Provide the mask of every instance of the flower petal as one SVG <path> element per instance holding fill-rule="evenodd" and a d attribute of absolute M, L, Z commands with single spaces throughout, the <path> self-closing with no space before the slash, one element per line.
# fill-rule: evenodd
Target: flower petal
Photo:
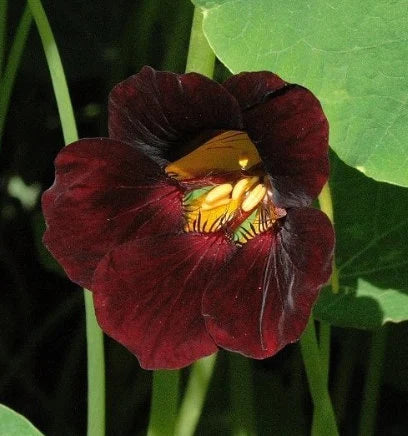
<path fill-rule="evenodd" d="M 258 72 L 244 72 L 230 77 L 222 84 L 238 101 L 242 110 L 246 110 L 256 105 L 263 103 L 267 98 L 288 85 L 287 82 L 283 81 L 279 76 L 267 71 L 262 71 Z"/>
<path fill-rule="evenodd" d="M 274 202 L 281 207 L 305 206 L 310 204 L 316 198 L 327 179 L 329 171 L 328 152 L 328 123 L 319 102 L 311 92 L 304 88 L 297 85 L 288 85 L 272 73 L 262 72 L 258 73 L 243 73 L 227 81 L 224 85 L 238 100 L 243 110 L 244 128 L 256 146 L 261 157 L 272 179 L 274 187 Z"/>
<path fill-rule="evenodd" d="M 179 148 L 183 146 L 185 141 L 195 135 L 202 135 L 205 130 L 239 130 L 242 126 L 242 117 L 240 108 L 234 97 L 225 90 L 223 86 L 197 73 L 181 74 L 156 71 L 149 67 L 144 67 L 139 73 L 118 84 L 111 92 L 109 100 L 109 128 L 110 136 L 133 145 L 140 149 L 160 163 L 170 160 L 170 156 L 175 154 L 173 148 Z"/>
<path fill-rule="evenodd" d="M 334 234 L 332 226 L 326 216 L 318 210 L 306 208 L 289 209 L 282 228 L 275 232 L 271 231 L 252 239 L 236 252 L 230 263 L 220 271 L 210 283 L 204 294 L 203 301 L 203 312 L 208 330 L 218 346 L 255 358 L 264 358 L 273 355 L 288 343 L 296 341 L 304 329 L 320 287 L 329 279 L 334 243 Z"/>
<path fill-rule="evenodd" d="M 147 157 L 127 144 L 105 138 L 83 139 L 72 144 L 62 150 L 56 158 L 56 178 L 52 187 L 43 194 L 42 201 L 47 227 L 44 237 L 44 243 L 64 268 L 71 280 L 83 286 L 88 287 L 95 269 L 101 258 L 113 247 L 139 235 L 146 235 L 174 231 L 182 228 L 181 193 L 179 188 L 171 182 L 157 165 Z"/>
<path fill-rule="evenodd" d="M 180 234 L 134 240 L 115 248 L 101 261 L 96 270 L 92 287 L 97 318 L 103 330 L 137 356 L 142 367 L 146 369 L 173 369 L 186 366 L 197 359 L 215 352 L 218 348 L 206 330 L 201 311 L 202 292 L 209 277 L 218 266 L 223 264 L 234 248 L 229 242 L 219 235 Z"/>

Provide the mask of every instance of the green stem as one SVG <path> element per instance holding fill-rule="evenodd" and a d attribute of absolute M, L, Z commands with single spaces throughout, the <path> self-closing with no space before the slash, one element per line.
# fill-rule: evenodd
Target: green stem
<path fill-rule="evenodd" d="M 320 358 L 322 370 L 322 377 L 326 382 L 327 387 L 328 385 L 329 374 L 330 362 L 330 350 L 331 328 L 330 324 L 322 320 L 319 324 L 320 325 L 319 334 L 319 342 Z"/>
<path fill-rule="evenodd" d="M 20 63 L 32 21 L 31 15 L 28 5 L 24 11 L 18 25 L 5 68 L 4 73 L 0 81 L 0 142 L 3 135 L 4 127 L 7 114 L 10 102 L 11 95 L 15 80 L 17 71 Z M 1 5 L 2 0 L 0 0 Z"/>
<path fill-rule="evenodd" d="M 202 27 L 203 13 L 200 8 L 196 7 L 194 11 L 189 48 L 186 68 L 186 72 L 192 72 L 190 71 L 198 72 L 208 77 L 212 78 L 213 76 L 215 61 L 215 55 L 208 43 L 204 35 Z"/>
<path fill-rule="evenodd" d="M 327 387 L 327 381 L 323 376 L 323 371 L 321 363 L 320 352 L 317 342 L 313 318 L 310 318 L 307 326 L 301 338 L 300 342 L 301 350 L 313 403 L 316 415 L 314 431 L 313 435 L 324 435 L 337 436 L 338 432 L 335 417 L 332 406 Z"/>
<path fill-rule="evenodd" d="M 177 411 L 179 392 L 180 371 L 168 371 L 160 370 L 153 373 L 152 405 L 151 405 L 149 425 L 148 429 L 147 436 L 172 436 L 174 433 Z"/>
<path fill-rule="evenodd" d="M 358 436 L 369 436 L 374 435 L 375 431 L 376 418 L 377 414 L 377 407 L 380 391 L 380 386 L 384 361 L 387 340 L 387 328 L 384 327 L 373 334 L 367 374 L 365 384 L 361 409 L 361 415 Z"/>
<path fill-rule="evenodd" d="M 347 405 L 347 400 L 352 389 L 353 381 L 353 375 L 356 365 L 356 361 L 359 356 L 359 350 L 361 349 L 359 336 L 357 330 L 349 329 L 343 336 L 343 340 L 341 344 L 340 353 L 337 363 L 337 371 L 334 376 L 333 391 L 332 397 L 337 419 L 339 423 L 343 422 L 345 417 Z"/>
<path fill-rule="evenodd" d="M 330 358 L 330 338 L 331 334 L 330 329 L 330 324 L 325 322 L 320 322 L 320 328 L 319 343 L 322 369 L 323 371 L 322 375 L 326 381 L 326 385 L 328 385 L 328 381 Z M 326 214 L 333 225 L 334 225 L 334 214 L 332 198 L 328 181 L 324 186 L 318 198 L 320 209 Z M 330 280 L 333 293 L 338 293 L 339 289 L 339 278 L 334 255 L 333 258 L 333 262 L 331 279 Z"/>
<path fill-rule="evenodd" d="M 163 69 L 169 71 L 179 71 L 184 65 L 186 61 L 183 55 L 185 51 L 184 47 L 185 43 L 185 39 L 181 35 L 187 34 L 190 19 L 192 15 L 192 10 L 190 2 L 175 2 L 174 8 L 169 17 L 166 17 L 166 21 L 171 29 L 174 29 L 166 35 L 165 42 L 165 49 L 163 59 L 161 64 Z"/>
<path fill-rule="evenodd" d="M 77 130 L 72 106 L 64 71 L 58 49 L 48 20 L 40 0 L 28 0 L 29 6 L 39 32 L 50 72 L 52 82 L 62 128 L 65 144 L 68 144 L 78 139 Z"/>
<path fill-rule="evenodd" d="M 123 27 L 123 32 L 120 41 L 120 56 L 113 66 L 113 70 L 109 75 L 109 82 L 114 85 L 125 78 L 126 74 L 129 69 L 136 71 L 142 67 L 145 63 L 149 64 L 152 59 L 152 54 L 150 50 L 150 40 L 146 35 L 152 35 L 157 24 L 157 20 L 160 14 L 160 9 L 162 6 L 160 1 L 146 0 L 138 0 L 140 1 L 130 3 L 130 8 L 128 11 L 126 20 Z"/>
<path fill-rule="evenodd" d="M 216 358 L 216 354 L 198 360 L 192 367 L 188 383 L 176 422 L 175 430 L 174 434 L 177 436 L 193 436 L 197 426 L 201 413 L 211 377 L 215 366 Z"/>
<path fill-rule="evenodd" d="M 251 361 L 247 358 L 235 353 L 229 353 L 230 365 L 229 371 L 230 375 L 232 422 L 232 436 L 253 436 L 256 434 L 255 427 L 254 393 L 252 368 Z"/>
<path fill-rule="evenodd" d="M 318 198 L 319 204 L 320 204 L 320 208 L 328 217 L 332 224 L 334 224 L 334 214 L 333 205 L 330 187 L 328 181 L 324 186 Z M 334 255 L 333 260 L 331 281 L 332 293 L 339 293 L 339 277 Z"/>
<path fill-rule="evenodd" d="M 330 348 L 331 328 L 329 323 L 325 322 L 320 322 L 319 346 L 320 352 L 321 376 L 323 379 L 326 387 L 328 390 L 328 382 L 330 362 Z M 333 225 L 334 225 L 334 214 L 332 198 L 328 181 L 324 186 L 318 198 L 320 209 L 326 214 Z M 332 293 L 339 293 L 339 278 L 334 256 L 333 255 L 332 268 L 331 283 Z M 318 421 L 320 417 L 319 411 L 315 408 L 313 416 L 312 429 L 312 434 L 317 434 L 316 432 L 321 424 Z"/>
<path fill-rule="evenodd" d="M 322 371 L 321 376 L 325 383 L 328 389 L 329 372 L 330 364 L 330 352 L 331 328 L 330 324 L 322 320 L 319 324 L 319 345 L 321 368 Z M 317 434 L 317 429 L 319 425 L 317 421 L 319 417 L 317 409 L 315 409 L 313 414 L 312 429 L 311 435 Z"/>
<path fill-rule="evenodd" d="M 105 432 L 105 380 L 103 334 L 96 321 L 91 293 L 85 289 L 86 327 L 87 339 L 88 373 L 88 436 L 103 436 Z M 40 0 L 28 0 L 28 4 L 40 35 L 51 76 L 54 91 L 56 99 L 65 143 L 67 144 L 78 139 L 77 130 L 72 105 L 62 64 L 56 43 L 50 26 Z"/>
<path fill-rule="evenodd" d="M 6 47 L 7 23 L 7 12 L 8 4 L 7 0 L 1 0 L 0 3 L 0 77 L 1 77 L 3 69 L 3 65 L 6 51 Z"/>
<path fill-rule="evenodd" d="M 92 293 L 85 289 L 86 330 L 87 342 L 88 389 L 88 402 L 87 425 L 87 436 L 103 436 L 105 433 L 105 372 L 104 343 L 103 334 L 98 325 L 96 318 L 93 304 Z"/>

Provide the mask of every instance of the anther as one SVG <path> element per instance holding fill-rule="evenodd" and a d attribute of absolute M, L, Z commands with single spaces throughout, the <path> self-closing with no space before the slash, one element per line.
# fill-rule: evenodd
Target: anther
<path fill-rule="evenodd" d="M 242 203 L 241 207 L 244 212 L 248 212 L 254 208 L 261 202 L 265 195 L 267 190 L 263 184 L 258 184 L 249 194 Z"/>
<path fill-rule="evenodd" d="M 246 178 L 238 181 L 235 185 L 232 192 L 231 196 L 233 200 L 237 200 L 238 199 L 243 195 L 247 188 L 249 181 L 249 180 L 250 179 Z"/>
<path fill-rule="evenodd" d="M 205 198 L 205 203 L 210 204 L 215 202 L 221 199 L 223 199 L 229 195 L 233 189 L 232 185 L 230 184 L 222 184 L 217 186 L 210 191 Z"/>

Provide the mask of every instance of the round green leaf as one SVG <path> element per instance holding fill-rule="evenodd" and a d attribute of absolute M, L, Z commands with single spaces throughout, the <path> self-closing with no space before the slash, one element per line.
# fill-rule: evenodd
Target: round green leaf
<path fill-rule="evenodd" d="M 42 433 L 33 426 L 26 418 L 9 408 L 3 405 L 0 405 L 0 436 L 42 436 Z"/>
<path fill-rule="evenodd" d="M 337 243 L 336 250 L 336 258 L 340 277 L 341 289 L 339 294 L 334 294 L 328 289 L 323 291 L 314 310 L 315 317 L 339 326 L 372 329 L 378 328 L 387 322 L 397 322 L 408 320 L 408 246 L 407 242 L 408 230 L 408 189 L 374 181 L 349 167 L 333 156 L 331 185 L 334 205 Z"/>
<path fill-rule="evenodd" d="M 367 0 L 363 2 L 344 0 L 333 2 L 318 0 L 303 2 L 296 0 L 239 0 L 222 2 L 195 0 L 197 4 L 217 3 L 216 7 L 206 10 L 204 14 L 204 31 L 217 56 L 232 72 L 266 70 L 276 72 L 289 82 L 301 84 L 312 90 L 321 101 L 330 123 L 330 144 L 341 159 L 374 179 L 408 187 L 408 19 L 408 2 L 404 0 Z"/>

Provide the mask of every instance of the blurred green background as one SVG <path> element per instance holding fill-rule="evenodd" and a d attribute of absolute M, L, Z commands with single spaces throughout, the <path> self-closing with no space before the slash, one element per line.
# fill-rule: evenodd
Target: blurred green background
<path fill-rule="evenodd" d="M 44 225 L 40 205 L 40 192 L 52 184 L 54 172 L 52 161 L 64 144 L 55 101 L 42 47 L 36 29 L 32 25 L 14 89 L 1 146 L 0 256 L 1 292 L 4 297 L 0 309 L 0 401 L 26 416 L 47 435 L 83 435 L 86 431 L 86 357 L 83 297 L 80 288 L 69 281 L 41 244 Z M 147 63 L 157 69 L 184 72 L 193 7 L 189 0 L 127 0 L 90 2 L 83 0 L 49 0 L 43 2 L 59 48 L 71 93 L 80 137 L 107 136 L 107 96 L 114 84 L 134 73 Z M 311 420 L 311 406 L 298 345 L 289 346 L 272 359 L 253 362 L 257 427 L 259 435 L 307 435 Z M 150 401 L 151 373 L 140 369 L 136 358 L 115 342 L 106 337 L 107 375 L 107 435 L 126 435 L 143 434 L 147 424 Z M 371 336 L 368 332 L 335 328 L 333 332 L 333 346 L 330 386 L 336 411 L 340 417 L 341 435 L 355 435 Z M 377 435 L 405 435 L 408 427 L 408 366 L 405 359 L 408 354 L 407 323 L 388 327 L 388 341 L 377 426 Z M 231 418 L 228 387 L 228 362 L 225 351 L 220 353 L 197 435 L 229 434 Z M 24 8 L 24 1 L 9 2 L 7 21 L 7 48 L 12 43 L 16 27 Z M 222 65 L 216 64 L 216 78 L 221 81 L 228 73 Z M 336 167 L 345 165 L 332 155 Z M 184 383 L 188 375 L 188 369 L 183 371 Z"/>

